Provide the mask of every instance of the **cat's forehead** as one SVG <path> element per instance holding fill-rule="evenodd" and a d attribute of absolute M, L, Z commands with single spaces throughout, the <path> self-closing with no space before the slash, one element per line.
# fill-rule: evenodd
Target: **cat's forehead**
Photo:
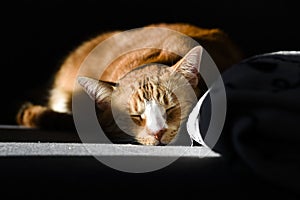
<path fill-rule="evenodd" d="M 153 63 L 151 64 L 147 64 L 139 67 L 131 71 L 119 80 L 118 84 L 121 86 L 131 84 L 129 85 L 135 84 L 139 84 L 137 85 L 141 86 L 141 84 L 146 83 L 150 81 L 154 83 L 159 82 L 165 78 L 169 77 L 171 70 L 170 72 L 170 67 L 165 65 Z"/>

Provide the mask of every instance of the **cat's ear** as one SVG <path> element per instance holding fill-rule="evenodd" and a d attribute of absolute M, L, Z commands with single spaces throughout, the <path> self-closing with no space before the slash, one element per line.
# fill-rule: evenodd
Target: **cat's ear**
<path fill-rule="evenodd" d="M 92 78 L 84 77 L 83 78 L 82 76 L 77 78 L 78 82 L 83 88 L 86 93 L 96 102 L 97 106 L 101 109 L 106 109 L 109 105 L 110 107 L 111 95 L 115 87 L 107 82 L 106 82 L 98 80 Z"/>
<path fill-rule="evenodd" d="M 197 46 L 193 48 L 187 53 L 187 54 L 172 67 L 175 71 L 182 74 L 189 82 L 192 86 L 192 87 L 196 87 L 198 83 L 200 66 L 202 55 L 203 49 L 201 46 Z"/>

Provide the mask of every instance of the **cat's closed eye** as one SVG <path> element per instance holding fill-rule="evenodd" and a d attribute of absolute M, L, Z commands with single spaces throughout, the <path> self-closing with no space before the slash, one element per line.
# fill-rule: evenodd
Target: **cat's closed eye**
<path fill-rule="evenodd" d="M 141 115 L 137 114 L 134 114 L 130 115 L 130 116 L 134 123 L 138 125 L 138 126 L 142 126 L 143 124 L 144 119 L 143 119 Z"/>
<path fill-rule="evenodd" d="M 137 114 L 132 114 L 134 115 L 130 115 L 132 119 L 138 120 L 142 121 L 143 120 L 141 115 Z"/>
<path fill-rule="evenodd" d="M 176 107 L 176 105 L 173 105 L 171 106 L 166 109 L 166 113 L 169 113 L 173 111 Z"/>

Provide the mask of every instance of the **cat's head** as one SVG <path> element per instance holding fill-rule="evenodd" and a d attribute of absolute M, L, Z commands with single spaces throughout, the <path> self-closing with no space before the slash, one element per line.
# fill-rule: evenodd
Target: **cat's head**
<path fill-rule="evenodd" d="M 180 127 L 188 115 L 195 102 L 190 92 L 197 95 L 199 76 L 199 67 L 201 59 L 202 49 L 201 45 L 192 49 L 181 59 L 173 66 L 167 66 L 155 63 L 145 65 L 137 68 L 128 73 L 123 77 L 114 85 L 94 79 L 86 77 L 79 77 L 78 81 L 90 97 L 95 100 L 98 110 L 98 116 L 100 124 L 108 137 L 116 143 L 119 136 L 120 142 L 125 135 L 129 138 L 134 139 L 137 143 L 145 145 L 165 145 L 174 141 Z M 121 135 L 117 133 L 121 129 L 125 134 Z M 116 130 L 116 122 L 120 129 Z"/>

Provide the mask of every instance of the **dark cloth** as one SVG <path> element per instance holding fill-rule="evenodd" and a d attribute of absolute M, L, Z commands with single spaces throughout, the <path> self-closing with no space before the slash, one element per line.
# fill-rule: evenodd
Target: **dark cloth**
<path fill-rule="evenodd" d="M 264 54 L 251 57 L 233 66 L 221 75 L 225 85 L 227 101 L 227 108 L 225 124 L 222 132 L 216 145 L 210 147 L 225 157 L 238 159 L 245 164 L 256 174 L 273 184 L 299 192 L 300 188 L 300 52 L 291 52 L 283 51 Z M 205 133 L 209 119 L 211 107 L 209 97 L 202 105 L 201 111 L 200 128 L 203 138 L 206 137 Z"/>

